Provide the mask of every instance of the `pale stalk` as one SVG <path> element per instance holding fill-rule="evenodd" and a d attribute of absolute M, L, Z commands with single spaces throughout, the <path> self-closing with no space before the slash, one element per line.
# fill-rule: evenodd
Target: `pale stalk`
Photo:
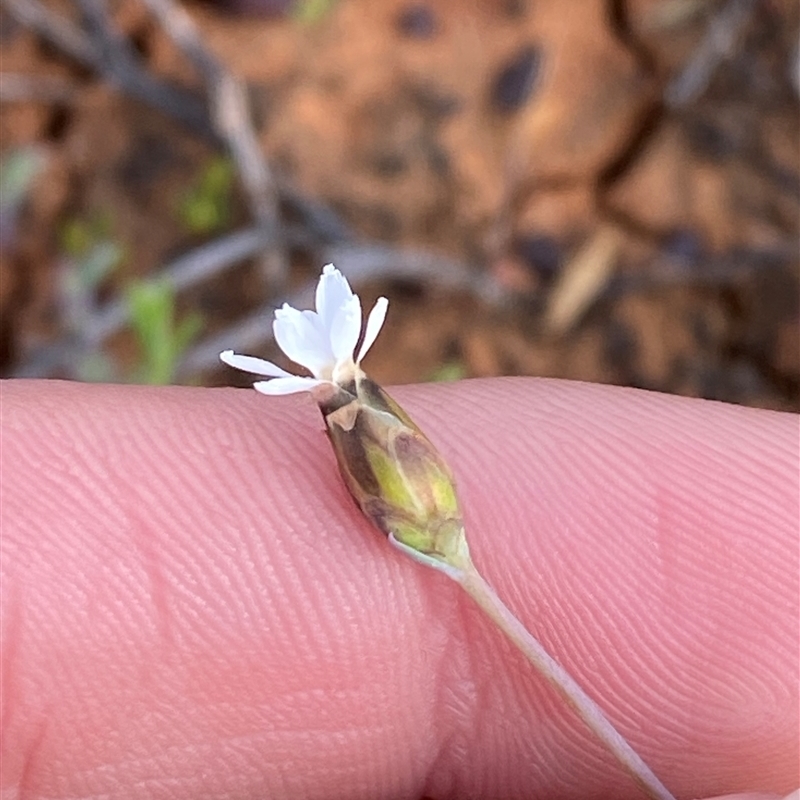
<path fill-rule="evenodd" d="M 390 535 L 389 539 L 392 544 L 415 560 L 445 574 L 460 585 L 473 600 L 522 653 L 540 674 L 551 684 L 647 794 L 654 800 L 676 800 L 673 796 L 638 754 L 607 718 L 601 709 L 561 665 L 548 653 L 544 647 L 525 627 L 477 570 L 467 552 L 460 554 L 458 566 L 421 553 L 403 544 Z"/>

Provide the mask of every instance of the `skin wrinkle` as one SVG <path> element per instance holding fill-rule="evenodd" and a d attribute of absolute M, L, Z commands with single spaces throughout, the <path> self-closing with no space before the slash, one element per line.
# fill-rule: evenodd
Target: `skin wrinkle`
<path fill-rule="evenodd" d="M 52 611 L 47 618 L 39 620 L 31 627 L 35 629 L 41 626 L 46 630 L 49 626 L 49 620 L 56 617 L 60 608 L 70 608 L 70 597 L 74 598 L 79 597 L 80 604 L 77 617 L 84 623 L 78 631 L 78 641 L 86 642 L 87 648 L 97 650 L 97 645 L 108 639 L 109 634 L 119 636 L 119 632 L 126 629 L 118 623 L 129 615 L 121 616 L 119 600 L 115 600 L 113 613 L 118 622 L 111 625 L 101 619 L 99 625 L 91 604 L 87 602 L 91 594 L 77 587 L 61 602 L 53 605 Z M 81 669 L 81 665 L 67 655 L 67 649 L 75 644 L 65 642 L 47 659 L 50 663 L 49 673 L 60 675 L 67 695 L 73 695 L 77 698 L 88 697 L 85 679 L 79 676 Z M 85 740 L 91 748 L 92 739 L 88 732 L 92 730 L 92 725 L 88 724 L 72 734 L 77 741 Z M 89 702 L 84 707 L 91 719 L 100 719 L 95 704 Z M 63 560 L 58 563 L 59 570 L 64 570 L 66 565 Z M 82 566 L 78 566 L 76 574 L 81 574 Z M 144 629 L 140 626 L 138 629 L 140 636 Z M 61 626 L 56 622 L 56 631 Z M 108 659 L 104 657 L 107 664 Z"/>
<path fill-rule="evenodd" d="M 406 609 L 408 614 L 402 615 L 406 626 L 418 628 L 419 636 L 414 646 L 414 652 L 402 650 L 402 660 L 393 671 L 386 690 L 406 688 L 419 696 L 422 718 L 410 729 L 405 721 L 404 726 L 409 732 L 409 739 L 422 745 L 414 754 L 414 748 L 408 748 L 403 752 L 404 760 L 403 774 L 414 776 L 412 797 L 420 797 L 426 793 L 424 787 L 446 745 L 446 736 L 441 735 L 441 722 L 438 717 L 439 695 L 446 689 L 436 680 L 439 657 L 445 657 L 452 644 L 447 615 L 443 616 L 438 613 L 440 608 L 452 609 L 452 596 L 445 581 L 429 580 L 442 577 L 424 574 L 420 571 L 408 570 L 409 565 L 402 563 L 397 564 L 400 574 L 408 576 L 403 582 L 386 581 L 387 592 L 391 592 L 394 602 L 381 610 L 382 615 L 389 616 L 392 609 Z M 369 528 L 364 534 L 374 537 L 376 532 Z M 427 672 L 420 669 L 420 665 L 428 666 Z"/>
<path fill-rule="evenodd" d="M 255 755 L 278 752 L 280 732 L 252 739 L 241 738 L 242 774 L 231 774 L 224 751 L 215 750 L 213 731 L 223 723 L 232 733 L 250 727 L 253 731 L 270 707 L 269 687 L 260 676 L 279 675 L 278 653 L 261 650 L 268 661 L 239 664 L 247 646 L 248 658 L 257 659 L 263 645 L 254 629 L 271 607 L 257 591 L 259 582 L 272 581 L 284 572 L 282 549 L 288 547 L 293 554 L 301 554 L 306 542 L 315 541 L 321 562 L 329 566 L 328 587 L 305 602 L 314 604 L 339 597 L 339 589 L 353 581 L 352 598 L 361 598 L 362 608 L 352 607 L 361 636 L 348 648 L 345 638 L 337 639 L 336 658 L 346 658 L 352 669 L 362 663 L 371 676 L 383 666 L 386 676 L 400 672 L 402 680 L 392 687 L 394 700 L 383 691 L 379 704 L 370 707 L 369 720 L 379 713 L 398 722 L 396 735 L 409 743 L 405 748 L 379 747 L 387 786 L 400 787 L 397 796 L 419 796 L 403 790 L 420 786 L 432 746 L 414 731 L 429 712 L 429 699 L 415 695 L 415 687 L 427 681 L 436 686 L 419 654 L 419 642 L 426 639 L 425 628 L 418 619 L 420 596 L 427 597 L 437 576 L 426 574 L 388 549 L 381 537 L 360 521 L 344 491 L 322 433 L 318 413 L 311 403 L 290 398 L 266 399 L 249 392 L 182 390 L 140 390 L 52 385 L 35 396 L 22 393 L 3 387 L 4 417 L 8 417 L 9 402 L 17 404 L 16 434 L 4 437 L 3 460 L 17 465 L 17 455 L 30 450 L 29 430 L 35 429 L 37 438 L 53 440 L 52 457 L 58 459 L 60 447 L 72 440 L 85 441 L 81 429 L 89 426 L 100 453 L 104 442 L 116 441 L 103 455 L 114 473 L 133 465 L 136 479 L 157 483 L 135 432 L 140 428 L 159 431 L 165 444 L 171 441 L 178 452 L 185 452 L 198 441 L 207 442 L 208 459 L 190 458 L 191 470 L 175 461 L 173 469 L 193 482 L 190 492 L 184 491 L 180 502 L 197 505 L 197 513 L 182 510 L 179 523 L 198 526 L 190 532 L 174 528 L 175 543 L 160 540 L 158 547 L 170 547 L 177 564 L 185 564 L 210 547 L 223 562 L 218 572 L 226 593 L 218 598 L 198 583 L 198 603 L 192 607 L 196 622 L 212 620 L 218 631 L 215 647 L 221 651 L 215 663 L 204 669 L 203 681 L 223 688 L 238 682 L 248 694 L 258 687 L 262 700 L 257 716 L 250 713 L 245 705 L 240 712 L 223 715 L 222 704 L 210 715 L 202 693 L 196 694 L 189 708 L 184 688 L 172 672 L 174 665 L 150 665 L 160 671 L 160 698 L 152 696 L 164 708 L 158 737 L 178 737 L 185 730 L 204 743 L 206 782 L 199 784 L 192 758 L 203 759 L 199 754 L 184 762 L 184 785 L 195 790 L 180 796 L 180 784 L 171 784 L 169 797 L 219 796 L 217 791 L 244 796 L 244 786 L 255 786 L 267 763 Z M 559 526 L 559 516 L 570 520 L 573 510 L 596 503 L 602 483 L 586 472 L 589 484 L 578 492 L 566 485 L 572 459 L 582 450 L 568 446 L 572 419 L 592 419 L 592 442 L 596 436 L 599 460 L 607 452 L 607 465 L 623 461 L 615 480 L 605 485 L 604 492 L 623 492 L 625 514 L 636 514 L 633 519 L 620 521 L 622 531 L 635 529 L 637 524 L 653 531 L 653 517 L 632 503 L 618 477 L 630 468 L 630 459 L 652 452 L 654 443 L 684 446 L 697 466 L 683 472 L 678 456 L 655 461 L 652 472 L 657 484 L 670 487 L 671 495 L 666 501 L 676 509 L 662 519 L 685 549 L 685 559 L 690 563 L 692 529 L 684 529 L 685 503 L 712 524 L 712 530 L 731 535 L 725 524 L 725 499 L 732 499 L 718 475 L 726 460 L 721 456 L 707 459 L 690 447 L 694 437 L 702 436 L 705 404 L 602 388 L 527 381 L 505 381 L 496 383 L 470 382 L 454 387 L 405 388 L 393 392 L 443 451 L 454 466 L 465 505 L 476 561 L 504 599 L 532 625 L 558 658 L 566 650 L 571 660 L 585 645 L 575 649 L 574 638 L 593 639 L 595 634 L 586 628 L 584 612 L 571 607 L 577 602 L 576 590 L 568 590 L 570 575 L 552 571 L 552 546 L 560 541 L 597 551 L 590 538 L 582 545 L 581 531 L 574 525 Z M 707 423 L 717 442 L 711 453 L 731 442 L 729 461 L 737 461 L 740 472 L 730 471 L 747 495 L 731 517 L 735 532 L 761 514 L 771 527 L 770 536 L 760 527 L 753 538 L 755 559 L 736 561 L 749 578 L 739 578 L 739 595 L 746 593 L 750 600 L 747 617 L 730 633 L 742 639 L 742 658 L 751 670 L 758 666 L 757 649 L 775 648 L 774 669 L 753 679 L 746 670 L 736 675 L 750 691 L 748 703 L 774 704 L 782 696 L 792 696 L 792 682 L 785 679 L 797 670 L 784 642 L 776 643 L 780 634 L 794 624 L 786 592 L 774 612 L 777 617 L 772 630 L 751 631 L 752 626 L 764 627 L 763 610 L 772 603 L 779 586 L 793 587 L 796 555 L 791 549 L 790 506 L 786 496 L 795 486 L 778 468 L 790 462 L 789 436 L 794 436 L 795 424 L 787 425 L 785 415 L 767 424 L 757 412 L 736 410 L 724 406 L 715 411 L 719 416 Z M 572 787 L 574 796 L 598 796 L 597 791 L 580 791 L 575 764 L 581 763 L 581 748 L 591 747 L 557 704 L 544 698 L 534 675 L 486 630 L 492 662 L 476 656 L 472 672 L 495 669 L 489 684 L 487 672 L 476 675 L 476 688 L 482 699 L 496 695 L 514 711 L 499 721 L 491 712 L 494 702 L 487 703 L 485 741 L 494 747 L 503 726 L 513 725 L 514 735 L 505 735 L 503 752 L 487 749 L 493 758 L 485 759 L 477 752 L 466 752 L 461 762 L 441 763 L 441 769 L 454 769 L 467 796 L 477 796 L 479 787 L 511 796 L 531 796 L 522 789 L 533 774 L 547 775 L 550 787 Z M 792 704 L 783 703 L 783 719 L 758 720 L 758 727 L 773 731 L 769 750 L 764 749 L 767 738 L 754 739 L 749 754 L 740 754 L 737 770 L 714 761 L 713 708 L 706 733 L 700 732 L 696 743 L 708 753 L 706 757 L 696 746 L 681 758 L 665 752 L 659 757 L 674 777 L 667 785 L 695 797 L 711 782 L 691 780 L 692 771 L 701 767 L 718 776 L 717 788 L 733 787 L 730 781 L 736 774 L 739 787 L 748 766 L 752 785 L 754 769 L 762 786 L 791 788 L 784 777 L 796 773 L 796 721 L 786 715 Z M 19 659 L 34 667 L 28 671 L 30 686 L 56 702 L 51 715 L 59 724 L 44 744 L 48 768 L 60 770 L 61 797 L 74 792 L 76 784 L 69 782 L 69 720 L 62 721 L 70 688 L 62 683 L 56 695 L 49 694 L 51 684 L 42 679 L 41 662 L 53 648 L 42 638 L 33 646 L 28 633 L 21 646 Z M 81 550 L 87 577 L 104 576 L 97 556 L 89 548 L 92 537 L 101 535 L 105 514 L 80 527 L 67 520 L 73 514 L 86 514 L 80 493 L 67 493 L 61 508 L 43 511 L 55 522 L 58 537 L 45 525 L 38 535 L 50 544 L 43 550 L 48 561 L 69 555 L 69 548 L 54 550 L 51 544 L 62 541 Z M 484 466 L 495 458 L 489 443 L 502 442 L 512 464 L 520 464 L 519 478 L 527 477 L 540 495 L 528 509 L 521 500 L 504 509 L 495 502 L 504 489 L 501 470 Z M 650 697 L 658 701 L 656 676 L 646 673 L 640 680 L 644 688 L 637 706 L 635 691 L 626 700 L 637 708 L 651 707 L 655 727 L 660 719 L 692 720 L 698 697 L 686 698 L 686 707 L 676 708 L 670 694 L 653 708 Z M 25 535 L 36 529 L 23 488 L 9 470 L 4 495 L 11 491 L 12 504 L 4 502 L 2 512 L 7 523 L 11 508 Z M 133 700 L 139 679 L 116 660 L 102 682 L 107 704 L 125 699 L 118 693 L 130 680 Z M 464 632 L 448 627 L 453 623 L 442 622 L 452 648 L 471 644 L 482 624 L 478 611 L 466 611 Z M 96 729 L 87 744 L 98 752 L 104 745 L 102 739 L 119 721 L 108 711 L 82 720 Z M 145 762 L 148 746 L 153 753 L 154 728 L 143 720 L 118 746 L 130 750 L 137 739 Z M 707 570 L 713 562 L 703 552 L 700 565 L 683 577 L 689 609 L 699 596 L 703 564 Z M 298 748 L 316 747 L 311 759 L 303 762 L 310 775 L 323 776 L 325 742 L 309 739 L 297 741 Z M 627 615 L 612 602 L 608 614 L 597 617 L 596 624 L 620 631 L 638 616 Z M 371 756 L 369 770 L 359 769 L 361 780 L 353 781 L 352 750 L 337 755 L 339 765 L 344 758 L 351 785 L 370 787 L 368 776 L 380 768 Z M 23 569 L 33 580 L 31 586 L 42 588 L 40 559 L 14 558 L 13 570 Z M 754 479 L 742 482 L 741 466 L 772 463 L 772 469 L 746 471 L 744 478 L 764 471 L 770 482 L 757 498 L 751 496 L 760 489 Z M 300 618 L 293 625 L 307 630 L 314 625 L 304 605 L 291 590 L 285 601 Z M 386 742 L 393 728 L 370 733 L 370 725 L 354 728 L 350 737 L 343 737 L 354 749 L 366 730 L 373 742 Z M 233 480 L 227 488 L 228 500 L 221 509 L 218 487 L 237 471 L 252 477 L 246 491 Z M 50 605 L 44 626 L 62 625 L 65 610 L 73 627 L 78 621 L 68 607 Z M 278 507 L 288 519 L 302 511 L 300 518 L 265 538 L 266 527 Z M 114 601 L 105 606 L 104 637 L 120 637 Z M 703 509 L 703 485 L 710 485 L 709 471 L 718 473 L 715 509 Z M 224 541 L 244 537 L 262 559 L 260 565 Z M 726 671 L 716 661 L 708 661 L 703 691 L 722 679 Z M 586 569 L 588 553 L 564 547 L 565 565 L 571 553 L 576 570 Z M 553 758 L 563 762 L 553 771 L 552 761 L 540 763 L 543 745 L 551 740 L 557 749 Z M 602 502 L 592 512 L 591 520 L 602 532 L 604 519 L 616 508 L 611 503 L 604 512 Z M 616 656 L 604 650 L 592 667 L 603 672 L 600 685 L 608 680 L 607 663 Z M 274 431 L 274 437 L 243 435 L 237 439 L 227 426 L 238 424 L 245 430 Z M 285 459 L 277 473 L 279 490 L 270 468 L 285 449 L 297 460 L 287 467 Z M 598 571 L 609 572 L 613 552 L 596 552 Z M 323 574 L 298 557 L 294 569 L 305 570 L 306 581 Z M 656 659 L 646 642 L 632 642 L 635 656 Z M 68 420 L 54 437 L 49 417 L 58 416 L 64 409 Z M 733 591 L 725 576 L 710 581 L 712 587 L 722 588 L 721 599 Z M 343 720 L 359 710 L 337 706 L 331 695 L 331 713 L 341 713 Z M 623 668 L 610 674 L 621 674 L 634 670 L 635 659 L 620 655 Z M 38 590 L 29 602 L 40 614 L 47 604 Z M 217 619 L 226 609 L 234 629 L 225 633 Z M 461 420 L 469 420 L 470 438 L 453 434 L 455 422 L 464 431 Z M 318 625 L 328 628 L 338 617 L 327 609 Z M 623 796 L 614 778 L 605 777 L 605 786 L 616 796 Z M 36 476 L 45 488 L 60 486 L 51 475 Z M 752 576 L 767 573 L 771 586 L 759 588 Z M 388 599 L 390 591 L 397 597 L 394 607 L 390 601 L 376 609 L 372 598 Z M 432 426 L 424 417 L 441 408 L 441 422 Z M 241 612 L 252 602 L 262 611 L 260 617 Z M 75 667 L 86 675 L 93 661 L 75 661 Z M 509 531 L 517 531 L 524 523 L 525 535 L 515 535 L 513 548 L 509 547 Z M 294 784 L 294 797 L 306 792 L 309 784 Z M 760 435 L 755 437 L 739 429 L 751 423 Z M 85 794 L 102 795 L 101 787 L 84 786 Z M 197 564 L 201 574 L 213 564 L 202 558 Z M 366 703 L 378 683 L 364 685 Z M 31 713 L 27 697 L 20 697 L 22 713 Z M 44 775 L 35 776 L 32 791 L 43 786 Z M 608 581 L 597 585 L 597 593 L 610 592 Z M 309 684 L 301 675 L 295 675 L 295 687 Z M 182 642 L 195 651 L 200 638 Z M 531 705 L 543 716 L 526 716 Z M 678 647 L 672 658 L 678 661 L 685 657 Z M 310 638 L 308 648 L 318 648 L 317 637 Z M 580 661 L 566 665 L 579 674 Z M 131 406 L 120 421 L 120 405 Z M 290 656 L 305 665 L 303 653 Z M 157 503 L 166 504 L 169 499 L 159 493 Z M 258 576 L 268 563 L 273 572 Z M 126 560 L 124 548 L 113 558 Z M 542 721 L 541 731 L 527 725 Z M 668 423 L 653 413 L 660 408 Z M 117 570 L 113 559 L 104 569 Z M 778 547 L 770 539 L 775 536 L 782 538 Z M 763 498 L 776 498 L 771 508 Z M 292 672 L 284 669 L 281 674 L 287 680 Z M 227 526 L 219 527 L 224 518 L 231 517 Z M 298 719 L 300 727 L 313 721 Z M 5 584 L 17 581 L 16 572 Z M 371 647 L 368 666 L 363 662 Z M 39 399 L 49 410 L 43 414 Z M 135 662 L 142 655 L 131 651 Z M 767 455 L 777 452 L 774 462 Z M 482 414 L 492 412 L 492 421 Z M 14 729 L 3 733 L 14 737 Z M 749 695 L 739 690 L 742 700 Z M 62 484 L 64 490 L 75 484 Z"/>
<path fill-rule="evenodd" d="M 476 678 L 472 654 L 478 650 L 452 647 L 453 639 L 465 641 L 469 639 L 469 627 L 466 623 L 464 604 L 457 587 L 441 576 L 437 576 L 436 592 L 425 591 L 425 586 L 419 588 L 426 601 L 425 617 L 431 621 L 426 627 L 426 638 L 429 642 L 436 628 L 436 643 L 431 642 L 427 651 L 434 654 L 430 660 L 435 688 L 430 709 L 430 724 L 437 731 L 438 747 L 426 770 L 428 775 L 435 778 L 427 783 L 422 791 L 426 795 L 458 795 L 458 778 L 449 764 L 464 763 L 469 751 L 465 739 L 478 727 L 481 711 L 477 698 Z"/>
<path fill-rule="evenodd" d="M 35 732 L 27 744 L 20 769 L 20 776 L 15 793 L 18 798 L 25 798 L 32 784 L 37 767 L 41 762 L 39 757 L 42 745 L 47 736 L 48 728 L 47 715 L 43 714 L 41 720 L 37 725 Z"/>
<path fill-rule="evenodd" d="M 147 578 L 146 591 L 152 608 L 158 643 L 157 651 L 165 651 L 175 646 L 175 626 L 170 599 L 169 584 L 164 573 L 158 548 L 154 547 L 154 537 L 150 536 L 144 520 L 139 514 L 135 506 L 130 505 L 127 514 L 130 520 L 130 536 L 140 555 L 139 560 Z"/>
<path fill-rule="evenodd" d="M 2 698 L 2 711 L 0 721 L 1 738 L 5 741 L 19 708 L 19 704 L 16 700 L 15 695 L 19 696 L 22 679 L 22 670 L 19 664 L 19 649 L 24 626 L 22 614 L 24 587 L 15 586 L 3 596 L 2 640 L 3 644 L 2 659 L 2 671 L 0 675 L 0 691 Z M 28 732 L 33 728 L 35 723 L 23 724 L 21 737 L 24 746 L 8 754 L 3 754 L 6 760 L 12 761 L 20 776 L 19 781 L 20 791 L 24 786 L 37 750 L 40 734 Z M 5 540 L 0 537 L 0 542 L 2 557 L 2 576 L 6 573 L 6 553 Z"/>

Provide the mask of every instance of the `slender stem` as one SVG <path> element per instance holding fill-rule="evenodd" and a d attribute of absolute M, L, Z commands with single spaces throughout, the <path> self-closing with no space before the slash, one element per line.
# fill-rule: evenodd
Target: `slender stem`
<path fill-rule="evenodd" d="M 452 576 L 457 581 L 479 606 L 562 696 L 647 793 L 656 800 L 676 800 L 625 739 L 613 726 L 599 707 L 561 665 L 546 651 L 542 645 L 524 626 L 479 573 L 472 563 Z"/>

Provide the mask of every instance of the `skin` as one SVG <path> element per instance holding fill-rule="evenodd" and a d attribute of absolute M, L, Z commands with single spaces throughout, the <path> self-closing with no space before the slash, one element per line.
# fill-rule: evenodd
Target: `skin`
<path fill-rule="evenodd" d="M 342 483 L 316 407 L 307 395 L 267 399 L 250 390 L 93 386 L 54 382 L 6 382 L 2 387 L 2 798 L 581 798 L 638 798 L 639 789 L 454 584 L 395 552 L 359 514 Z M 591 695 L 677 797 L 777 798 L 798 784 L 798 419 L 794 416 L 623 389 L 529 379 L 507 379 L 395 389 L 392 393 L 446 456 L 456 475 L 474 561 L 506 602 Z"/>

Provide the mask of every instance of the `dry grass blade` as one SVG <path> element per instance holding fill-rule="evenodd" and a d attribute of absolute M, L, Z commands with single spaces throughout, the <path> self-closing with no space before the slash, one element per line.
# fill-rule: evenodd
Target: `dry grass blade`
<path fill-rule="evenodd" d="M 545 316 L 545 328 L 551 334 L 559 336 L 565 334 L 577 324 L 585 313 L 606 288 L 614 273 L 620 246 L 623 240 L 623 234 L 612 226 L 601 226 L 588 242 L 565 267 L 557 284 L 553 289 Z"/>

